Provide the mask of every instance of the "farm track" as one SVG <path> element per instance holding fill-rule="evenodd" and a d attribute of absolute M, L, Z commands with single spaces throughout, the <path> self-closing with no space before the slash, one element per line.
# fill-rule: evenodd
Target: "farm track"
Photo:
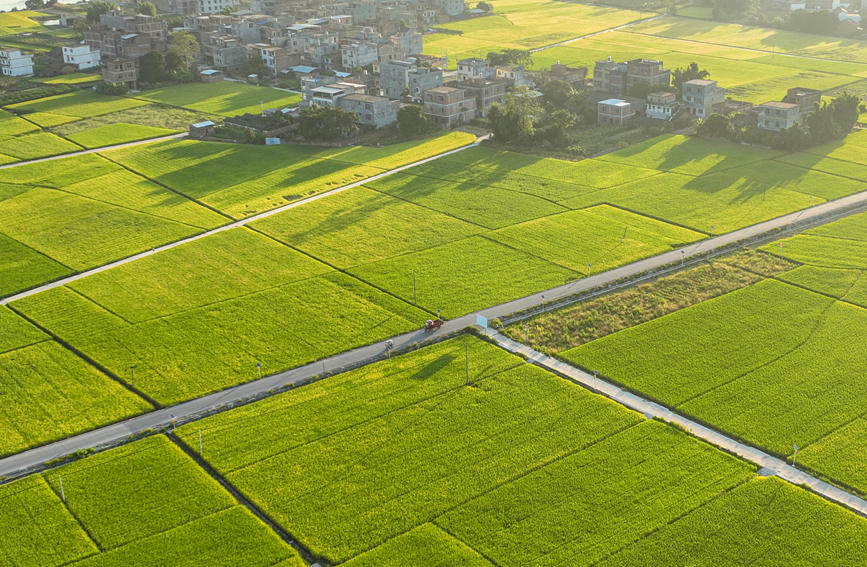
<path fill-rule="evenodd" d="M 660 14 L 650 17 L 637 20 L 618 26 L 594 32 L 541 47 L 535 48 L 528 50 L 532 53 L 537 53 L 549 49 L 565 45 L 585 39 L 601 35 L 606 33 L 618 31 L 640 24 L 652 21 L 664 16 Z"/>
<path fill-rule="evenodd" d="M 38 294 L 99 273 L 104 272 L 179 246 L 226 231 L 245 226 L 251 223 L 335 194 L 381 179 L 411 168 L 478 146 L 487 136 L 477 138 L 476 142 L 376 174 L 370 177 L 266 211 L 172 242 L 93 268 L 0 299 L 0 305 L 5 306 L 14 301 Z M 92 153 L 180 137 L 187 134 L 182 134 L 154 139 L 59 156 L 64 157 L 86 153 Z M 58 158 L 45 158 L 25 163 L 32 163 Z M 9 166 L 21 165 L 17 163 Z"/>
<path fill-rule="evenodd" d="M 419 330 L 392 337 L 393 353 L 406 351 L 460 334 L 476 323 L 476 316 L 480 314 L 490 319 L 499 318 L 511 322 L 622 288 L 637 284 L 703 261 L 709 257 L 727 253 L 739 246 L 778 239 L 786 234 L 829 222 L 863 209 L 867 206 L 867 191 L 856 194 L 692 244 L 678 250 L 673 250 L 548 290 L 447 321 L 440 330 L 432 334 Z M 168 407 L 0 459 L 0 479 L 16 477 L 44 468 L 49 461 L 61 459 L 88 448 L 102 449 L 121 444 L 139 436 L 166 429 L 254 401 L 333 374 L 385 359 L 388 341 L 384 340 L 335 355 L 331 357 Z M 845 492 L 797 470 L 788 476 L 813 484 L 839 502 L 851 507 Z M 756 449 L 743 445 L 745 451 L 754 451 L 759 463 L 773 458 Z M 850 495 L 857 509 L 867 514 L 867 503 Z M 716 432 L 710 432 L 729 443 L 737 442 Z M 671 412 L 661 406 L 655 406 L 659 412 Z"/>
<path fill-rule="evenodd" d="M 825 498 L 843 505 L 867 517 L 867 501 L 815 477 L 790 465 L 786 462 L 754 447 L 747 445 L 677 413 L 664 406 L 641 397 L 557 359 L 539 352 L 494 331 L 484 333 L 501 347 L 510 352 L 526 357 L 528 361 L 613 400 L 628 408 L 641 413 L 649 418 L 657 418 L 681 428 L 691 434 L 761 467 L 760 474 L 767 476 L 773 474 L 794 485 L 804 486 Z"/>
<path fill-rule="evenodd" d="M 0 165 L 0 169 L 7 169 L 31 164 L 51 161 L 68 158 L 76 156 L 131 147 L 186 137 L 189 135 L 185 132 L 160 137 L 141 140 L 97 148 L 88 149 L 46 157 Z"/>

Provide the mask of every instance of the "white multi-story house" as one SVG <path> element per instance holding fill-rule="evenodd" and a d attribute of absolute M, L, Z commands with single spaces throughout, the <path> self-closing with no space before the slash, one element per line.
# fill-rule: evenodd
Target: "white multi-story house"
<path fill-rule="evenodd" d="M 676 111 L 676 102 L 677 98 L 674 93 L 662 91 L 648 94 L 646 100 L 645 115 L 649 118 L 661 120 L 670 120 Z"/>
<path fill-rule="evenodd" d="M 33 65 L 32 54 L 23 52 L 19 50 L 14 50 L 0 47 L 0 70 L 4 76 L 18 77 L 25 76 L 33 75 Z"/>
<path fill-rule="evenodd" d="M 357 67 L 363 67 L 377 63 L 379 58 L 378 44 L 373 42 L 355 41 L 342 44 L 340 48 L 342 69 L 349 71 Z"/>
<path fill-rule="evenodd" d="M 227 8 L 232 8 L 236 6 L 238 0 L 198 0 L 197 11 L 198 14 L 211 14 L 221 12 Z"/>
<path fill-rule="evenodd" d="M 84 70 L 94 68 L 100 66 L 100 50 L 94 49 L 88 44 L 82 44 L 80 45 L 62 47 L 62 55 L 64 63 L 68 64 L 75 65 L 78 70 Z"/>
<path fill-rule="evenodd" d="M 465 58 L 457 61 L 457 70 L 458 80 L 487 79 L 492 79 L 496 77 L 496 69 L 490 66 L 487 60 L 479 58 Z"/>

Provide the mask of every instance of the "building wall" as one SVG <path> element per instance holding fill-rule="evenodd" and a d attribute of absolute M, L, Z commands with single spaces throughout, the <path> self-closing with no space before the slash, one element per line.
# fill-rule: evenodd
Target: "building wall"
<path fill-rule="evenodd" d="M 28 76 L 33 74 L 32 54 L 23 53 L 19 50 L 0 50 L 0 70 L 4 76 L 10 76 L 14 77 L 21 76 Z"/>

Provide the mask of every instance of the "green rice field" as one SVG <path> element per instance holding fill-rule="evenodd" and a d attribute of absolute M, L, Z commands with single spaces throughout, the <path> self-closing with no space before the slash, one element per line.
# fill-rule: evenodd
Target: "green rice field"
<path fill-rule="evenodd" d="M 11 268 L 0 275 L 0 294 L 7 294 L 57 277 L 64 274 L 89 268 L 224 224 L 227 219 L 184 197 L 171 192 L 100 157 L 90 154 L 65 159 L 57 168 L 47 168 L 41 164 L 30 164 L 0 171 L 0 261 Z"/>
<path fill-rule="evenodd" d="M 777 455 L 791 457 L 793 445 L 799 446 L 799 462 L 831 480 L 865 494 L 864 477 L 855 463 L 864 450 L 863 436 L 847 434 L 862 428 L 867 391 L 859 377 L 867 371 L 859 354 L 867 344 L 867 286 L 862 275 L 867 265 L 867 214 L 861 213 L 783 240 L 782 252 L 779 242 L 765 246 L 764 251 L 790 267 L 763 280 L 742 283 L 714 298 L 672 309 L 665 308 L 654 318 L 641 318 L 580 342 L 561 335 L 589 331 L 576 329 L 564 317 L 548 320 L 549 330 L 533 324 L 535 346 L 554 349 L 558 355 L 703 422 Z M 515 336 L 523 339 L 524 329 L 517 329 Z M 635 309 L 651 309 L 648 304 Z"/>
<path fill-rule="evenodd" d="M 549 45 L 572 38 L 625 24 L 640 19 L 640 12 L 572 3 L 558 3 L 539 0 L 502 0 L 494 4 L 494 11 L 492 15 L 434 26 L 451 32 L 425 36 L 424 51 L 428 55 L 444 56 L 448 50 L 450 67 L 454 69 L 454 61 L 466 57 L 484 57 L 488 52 L 511 48 L 524 50 Z"/>
<path fill-rule="evenodd" d="M 257 378 L 256 363 L 261 363 L 263 373 L 273 373 L 422 326 L 427 314 L 264 236 L 245 229 L 236 229 L 203 239 L 77 282 L 15 302 L 14 306 L 125 380 L 131 379 L 130 367 L 135 365 L 136 387 L 162 404 L 170 404 Z M 141 282 L 146 279 L 154 282 L 143 294 Z"/>
<path fill-rule="evenodd" d="M 3 564 L 107 566 L 141 565 L 142 556 L 160 565 L 261 565 L 301 566 L 305 565 L 295 551 L 233 498 L 176 446 L 161 435 L 142 440 L 39 475 L 34 475 L 0 487 L 0 527 L 0 560 Z"/>
<path fill-rule="evenodd" d="M 241 218 L 373 176 L 384 171 L 472 143 L 474 136 L 455 131 L 418 142 L 404 143 L 375 148 L 356 146 L 345 148 L 322 148 L 307 146 L 259 146 L 211 142 L 169 141 L 106 152 L 106 156 L 160 183 L 236 218 Z"/>
<path fill-rule="evenodd" d="M 757 478 L 753 468 L 668 426 L 650 421 L 478 340 L 461 338 L 447 341 L 181 427 L 177 434 L 194 451 L 201 431 L 204 459 L 318 557 L 349 566 L 396 565 L 417 555 L 419 564 L 497 565 L 588 565 L 603 560 L 627 563 L 635 548 L 687 557 L 695 545 L 683 528 L 697 523 L 716 533 L 714 550 L 738 564 L 771 545 L 777 561 L 807 555 L 846 565 L 857 565 L 862 558 L 867 525 L 862 518 L 778 480 Z M 799 540 L 794 547 L 780 544 L 779 522 L 786 522 Z M 673 533 L 659 550 L 659 530 Z M 832 526 L 846 537 L 829 539 L 825 535 Z M 470 375 L 467 385 L 464 368 L 466 348 Z M 739 539 L 745 531 L 751 533 L 747 546 Z"/>
<path fill-rule="evenodd" d="M 281 108 L 295 106 L 302 100 L 300 95 L 266 87 L 261 87 L 234 82 L 222 81 L 215 83 L 205 83 L 197 82 L 171 86 L 142 92 L 134 96 L 140 100 L 160 103 L 206 113 L 227 116 L 232 116 L 249 113 L 258 114 L 262 109 Z"/>
<path fill-rule="evenodd" d="M 150 405 L 68 350 L 5 307 L 0 307 L 0 373 L 4 378 L 0 391 L 0 455 L 6 455 L 92 429 L 152 409 Z"/>

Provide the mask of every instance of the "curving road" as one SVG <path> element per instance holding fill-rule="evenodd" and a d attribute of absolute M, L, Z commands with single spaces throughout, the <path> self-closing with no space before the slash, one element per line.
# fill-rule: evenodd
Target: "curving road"
<path fill-rule="evenodd" d="M 610 291 L 611 286 L 628 286 L 666 271 L 677 270 L 682 263 L 700 262 L 706 256 L 725 252 L 741 242 L 780 237 L 786 230 L 800 230 L 809 226 L 825 223 L 867 206 L 867 191 L 859 193 L 748 227 L 584 278 L 580 280 L 447 321 L 440 330 L 430 333 L 418 330 L 391 338 L 394 352 L 412 349 L 414 345 L 428 343 L 461 333 L 476 322 L 478 313 L 491 320 L 495 318 L 505 319 L 516 314 L 552 309 L 573 300 L 577 294 Z M 17 476 L 42 467 L 45 462 L 67 456 L 82 449 L 105 447 L 125 442 L 129 436 L 197 419 L 229 407 L 248 403 L 326 374 L 361 366 L 385 358 L 387 341 L 383 341 L 326 358 L 319 361 L 146 414 L 0 459 L 0 477 Z"/>

